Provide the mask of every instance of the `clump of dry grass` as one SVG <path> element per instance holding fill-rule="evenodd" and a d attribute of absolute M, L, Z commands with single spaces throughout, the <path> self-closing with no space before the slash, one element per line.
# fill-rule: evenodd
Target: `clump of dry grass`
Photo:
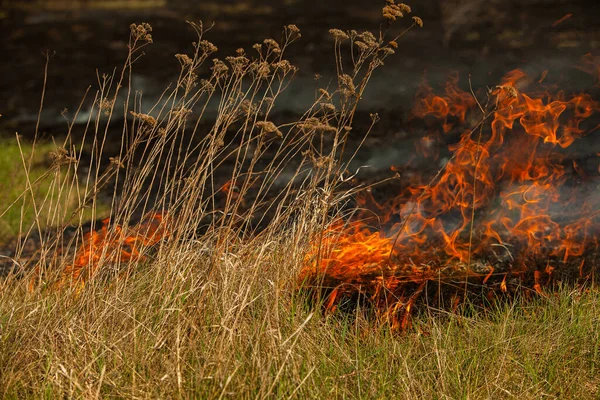
<path fill-rule="evenodd" d="M 205 38 L 207 29 L 200 23 L 189 23 L 197 35 L 190 53 L 174 55 L 180 66 L 179 78 L 151 108 L 142 107 L 142 97 L 129 83 L 133 68 L 141 60 L 143 49 L 154 41 L 150 24 L 132 24 L 128 55 L 119 73 L 99 76 L 97 92 L 87 94 L 68 126 L 67 135 L 52 154 L 52 168 L 58 180 L 44 202 L 34 205 L 37 210 L 52 209 L 56 228 L 50 233 L 36 217 L 20 240 L 24 243 L 35 230 L 41 241 L 38 254 L 28 262 L 19 250 L 13 260 L 18 269 L 1 282 L 0 314 L 3 326 L 0 386 L 4 395 L 98 396 L 103 395 L 168 397 L 189 392 L 211 396 L 247 392 L 263 397 L 280 393 L 297 394 L 308 376 L 295 352 L 302 332 L 315 318 L 296 300 L 295 282 L 308 242 L 318 236 L 351 193 L 338 193 L 350 158 L 345 153 L 358 104 L 372 74 L 398 46 L 370 33 L 333 31 L 338 80 L 334 87 L 320 88 L 315 102 L 299 119 L 282 124 L 272 111 L 298 69 L 286 56 L 288 48 L 302 36 L 296 25 L 286 26 L 280 40 L 269 38 L 253 46 L 253 56 L 239 48 L 234 55 L 216 58 L 218 48 Z M 151 211 L 167 216 L 157 231 L 170 233 L 161 240 L 129 240 L 140 217 Z M 112 191 L 109 216 L 100 236 L 84 234 L 85 210 L 96 210 L 105 192 Z M 123 119 L 119 154 L 105 155 L 107 143 L 119 116 Z M 56 204 L 65 192 L 78 198 L 76 208 Z M 83 128 L 74 122 L 86 105 L 92 110 Z M 247 384 L 234 378 L 237 370 L 250 368 Z M 217 113 L 207 125 L 206 109 L 216 104 Z M 64 235 L 72 224 L 77 227 L 75 235 Z M 28 189 L 36 186 L 36 182 L 27 182 Z M 291 372 L 294 380 L 282 379 Z M 210 72 L 204 80 L 199 73 Z"/>

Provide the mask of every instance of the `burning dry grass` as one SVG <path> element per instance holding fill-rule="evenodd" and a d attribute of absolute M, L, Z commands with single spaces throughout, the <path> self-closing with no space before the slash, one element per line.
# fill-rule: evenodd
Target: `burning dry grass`
<path fill-rule="evenodd" d="M 61 182 L 59 192 L 76 193 L 79 200 L 75 211 L 45 201 L 36 208 L 53 206 L 61 222 L 53 233 L 42 234 L 38 256 L 30 263 L 17 251 L 14 272 L 0 283 L 0 392 L 3 397 L 258 397 L 319 398 L 342 397 L 521 397 L 597 395 L 600 339 L 597 316 L 600 298 L 597 290 L 559 290 L 556 296 L 529 298 L 523 307 L 488 300 L 485 308 L 460 292 L 450 293 L 454 314 L 441 302 L 417 309 L 417 320 L 409 320 L 417 300 L 429 300 L 428 289 L 450 277 L 462 283 L 482 250 L 495 235 L 484 236 L 482 247 L 467 245 L 448 232 L 440 249 L 452 263 L 423 266 L 423 259 L 440 260 L 425 252 L 409 263 L 401 261 L 406 248 L 424 245 L 414 234 L 425 234 L 410 223 L 394 227 L 398 238 L 374 230 L 359 220 L 342 219 L 349 199 L 366 188 L 341 189 L 348 181 L 347 167 L 358 148 L 349 140 L 358 104 L 372 75 L 398 47 L 399 36 L 385 40 L 393 22 L 411 11 L 407 6 L 386 1 L 386 34 L 333 30 L 338 83 L 317 90 L 316 101 L 298 121 L 275 123 L 274 104 L 297 70 L 285 57 L 287 48 L 301 37 L 297 26 L 286 27 L 280 40 L 268 39 L 253 46 L 253 56 L 240 49 L 224 61 L 214 58 L 218 48 L 206 40 L 202 24 L 190 24 L 198 35 L 190 54 L 175 55 L 182 69 L 178 81 L 150 108 L 142 107 L 142 98 L 128 84 L 132 68 L 152 39 L 150 25 L 131 25 L 130 51 L 120 74 L 100 76 L 83 136 L 91 145 L 90 157 L 84 157 L 83 144 L 74 142 L 76 125 L 69 122 L 67 139 L 56 151 L 55 170 L 70 169 L 72 179 Z M 483 158 L 497 143 L 482 133 L 478 139 L 466 135 L 457 150 L 470 151 L 452 160 L 476 162 L 479 172 L 454 170 L 452 162 L 430 184 L 410 187 L 419 200 L 400 198 L 423 220 L 434 190 L 448 189 L 449 173 L 464 179 L 462 191 L 446 193 L 463 209 L 462 230 L 474 232 L 468 212 L 485 203 L 486 186 L 476 190 L 468 185 L 482 185 L 488 161 Z M 474 98 L 449 86 L 448 99 L 424 96 L 446 133 L 454 129 L 452 121 L 468 114 L 458 106 L 475 106 Z M 111 218 L 85 232 L 83 210 L 96 209 L 102 192 L 112 189 Z M 527 102 L 507 81 L 489 99 L 501 99 L 484 111 L 484 121 L 505 111 L 502 98 Z M 121 154 L 108 158 L 103 154 L 116 115 L 123 115 Z M 204 125 L 206 110 L 216 103 L 215 121 Z M 484 271 L 470 271 L 480 280 L 492 274 L 486 263 Z M 312 297 L 298 291 L 298 275 Z M 345 313 L 321 313 L 321 308 L 350 310 Z M 27 232 L 43 230 L 38 218 Z M 72 238 L 65 234 L 72 223 L 78 228 Z M 576 122 L 568 134 L 574 137 L 579 126 Z M 434 222 L 423 225 L 439 233 Z M 410 28 L 423 24 L 415 17 Z M 570 245 L 570 257 L 580 250 Z"/>
<path fill-rule="evenodd" d="M 420 95 L 413 113 L 417 118 L 426 118 L 429 125 L 428 141 L 443 141 L 443 135 L 459 134 L 459 142 L 450 146 L 449 159 L 429 182 L 418 176 L 396 197 L 392 197 L 380 204 L 366 192 L 358 200 L 363 206 L 352 223 L 336 222 L 316 239 L 300 277 L 304 285 L 316 287 L 326 298 L 325 307 L 330 310 L 337 309 L 337 304 L 360 295 L 373 302 L 394 328 L 406 329 L 415 303 L 428 286 L 449 285 L 455 299 L 467 295 L 470 286 L 487 286 L 490 300 L 499 292 L 508 292 L 507 281 L 532 287 L 539 294 L 543 294 L 542 285 L 551 282 L 554 275 L 574 277 L 577 273 L 582 281 L 588 281 L 597 270 L 598 233 L 600 229 L 600 206 L 594 170 L 584 170 L 577 160 L 568 160 L 560 149 L 567 149 L 579 139 L 595 132 L 597 120 L 589 118 L 598 113 L 599 105 L 589 94 L 569 95 L 544 91 L 522 93 L 533 81 L 520 69 L 506 75 L 501 84 L 489 90 L 486 102 L 480 102 L 474 94 L 460 91 L 457 76 L 446 84 L 445 97 L 437 96 L 427 86 Z M 473 113 L 482 114 L 474 129 L 468 125 Z M 425 145 L 424 157 L 436 160 Z M 394 216 L 400 216 L 400 222 L 392 223 Z"/>

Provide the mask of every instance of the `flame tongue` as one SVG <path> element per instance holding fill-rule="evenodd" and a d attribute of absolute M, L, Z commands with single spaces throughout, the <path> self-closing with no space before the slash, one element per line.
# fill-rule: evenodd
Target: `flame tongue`
<path fill-rule="evenodd" d="M 562 151 L 589 132 L 585 123 L 600 107 L 588 94 L 581 94 L 567 98 L 565 94 L 524 94 L 516 90 L 532 82 L 520 69 L 505 76 L 502 84 L 494 89 L 486 106 L 480 105 L 467 93 L 459 90 L 456 76 L 446 85 L 446 96 L 435 96 L 430 88 L 424 89 L 414 111 L 415 116 L 425 119 L 430 128 L 429 138 L 439 129 L 443 134 L 464 130 L 459 143 L 451 146 L 452 158 L 432 182 L 412 184 L 400 196 L 378 205 L 373 198 L 361 200 L 362 204 L 375 203 L 377 211 L 388 210 L 381 219 L 388 222 L 392 213 L 399 215 L 402 221 L 379 232 L 368 227 L 365 222 L 336 223 L 316 241 L 300 279 L 336 288 L 335 295 L 327 304 L 332 308 L 343 292 L 359 290 L 376 299 L 383 291 L 392 292 L 407 313 L 415 299 L 403 292 L 407 283 L 418 284 L 445 276 L 459 277 L 479 276 L 487 281 L 496 265 L 524 270 L 537 268 L 537 260 L 555 256 L 564 262 L 584 254 L 586 248 L 597 247 L 595 236 L 600 226 L 600 203 L 590 178 L 575 162 L 565 163 Z M 486 114 L 486 123 L 473 131 L 464 129 L 472 113 L 481 113 L 481 108 Z M 541 272 L 535 272 L 535 290 L 541 292 Z M 587 188 L 572 182 L 575 176 L 577 182 L 591 182 Z M 506 280 L 502 279 L 501 290 L 506 291 Z"/>

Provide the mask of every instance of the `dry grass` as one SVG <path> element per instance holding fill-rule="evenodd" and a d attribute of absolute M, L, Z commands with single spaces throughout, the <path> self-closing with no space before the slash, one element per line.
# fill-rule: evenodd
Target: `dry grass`
<path fill-rule="evenodd" d="M 298 120 L 276 125 L 271 118 L 276 101 L 297 69 L 283 57 L 300 33 L 294 25 L 286 27 L 280 40 L 267 39 L 248 52 L 241 50 L 222 61 L 213 59 L 216 47 L 206 40 L 202 24 L 192 24 L 198 35 L 191 54 L 176 56 L 182 66 L 178 83 L 167 89 L 158 103 L 148 109 L 129 83 L 132 69 L 152 39 L 149 25 L 133 25 L 129 53 L 120 74 L 99 77 L 99 88 L 92 96 L 90 117 L 83 136 L 92 157 L 83 158 L 83 143 L 74 143 L 74 129 L 82 129 L 69 122 L 67 137 L 57 149 L 52 171 L 70 170 L 47 201 L 35 203 L 36 210 L 55 210 L 57 232 L 42 235 L 39 260 L 34 269 L 15 258 L 21 270 L 0 282 L 0 395 L 5 398 L 116 397 L 147 398 L 384 398 L 597 397 L 600 338 L 598 328 L 599 291 L 579 292 L 562 291 L 555 297 L 528 302 L 526 307 L 504 306 L 483 312 L 465 305 L 461 313 L 449 314 L 432 310 L 417 317 L 413 329 L 402 335 L 392 334 L 387 326 L 375 327 L 367 309 L 359 307 L 351 314 L 321 315 L 295 287 L 310 239 L 318 238 L 354 192 L 339 190 L 353 152 L 348 140 L 358 103 L 373 73 L 398 45 L 371 34 L 333 30 L 338 82 L 317 91 L 315 104 Z M 117 265 L 107 262 L 126 245 L 120 240 L 103 249 L 97 269 L 85 271 L 80 280 L 57 291 L 54 285 L 83 239 L 84 210 L 97 208 L 101 191 L 113 190 L 110 230 L 129 231 L 138 217 L 150 211 L 164 211 L 167 236 L 154 248 L 139 248 L 146 257 Z M 116 115 L 123 116 L 121 153 L 107 164 L 103 149 Z M 76 193 L 79 205 L 74 210 L 56 206 L 63 193 Z M 203 123 L 208 104 L 217 104 L 217 115 L 208 130 Z M 79 227 L 77 236 L 66 244 L 60 232 L 72 223 Z M 35 217 L 27 231 L 43 231 L 42 221 Z M 231 190 L 224 190 L 217 178 L 227 175 Z M 199 80 L 199 71 L 211 71 L 209 79 Z M 37 185 L 28 178 L 26 195 Z"/>

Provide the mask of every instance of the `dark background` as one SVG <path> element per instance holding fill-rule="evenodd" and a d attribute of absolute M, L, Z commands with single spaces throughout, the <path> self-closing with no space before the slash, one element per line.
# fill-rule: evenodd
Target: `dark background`
<path fill-rule="evenodd" d="M 240 46 L 251 52 L 251 45 L 268 37 L 279 39 L 283 25 L 295 23 L 304 36 L 292 49 L 289 59 L 301 68 L 298 77 L 282 100 L 280 107 L 300 113 L 313 100 L 315 86 L 314 74 L 318 73 L 329 79 L 333 70 L 332 39 L 327 30 L 334 28 L 378 31 L 381 20 L 381 2 L 354 0 L 309 1 L 305 0 L 261 1 L 242 0 L 196 1 L 164 0 L 81 0 L 9 1 L 0 1 L 0 115 L 0 134 L 13 136 L 16 131 L 28 138 L 32 133 L 31 125 L 35 122 L 43 82 L 44 52 L 48 50 L 52 53 L 42 127 L 50 134 L 66 123 L 60 113 L 65 108 L 74 112 L 87 86 L 97 84 L 96 73 L 109 73 L 122 65 L 126 55 L 129 26 L 132 22 L 149 22 L 153 28 L 154 44 L 145 49 L 146 57 L 134 66 L 134 88 L 143 91 L 148 105 L 177 75 L 179 66 L 173 54 L 191 52 L 191 43 L 196 38 L 185 20 L 216 24 L 206 37 L 220 48 L 216 57 L 223 58 Z M 597 52 L 600 46 L 599 13 L 596 1 L 522 0 L 468 0 L 462 1 L 423 0 L 410 3 L 414 14 L 423 18 L 425 27 L 414 30 L 404 37 L 397 52 L 376 75 L 364 99 L 363 110 L 376 110 L 393 120 L 409 108 L 424 72 L 431 83 L 444 81 L 450 71 L 459 70 L 465 88 L 466 76 L 471 73 L 474 88 L 495 85 L 503 74 L 515 68 L 522 68 L 535 76 L 548 69 L 548 77 L 566 81 L 577 89 L 589 86 L 590 81 L 573 72 L 573 67 L 584 53 Z M 554 23 L 567 14 L 573 15 L 559 24 Z"/>

